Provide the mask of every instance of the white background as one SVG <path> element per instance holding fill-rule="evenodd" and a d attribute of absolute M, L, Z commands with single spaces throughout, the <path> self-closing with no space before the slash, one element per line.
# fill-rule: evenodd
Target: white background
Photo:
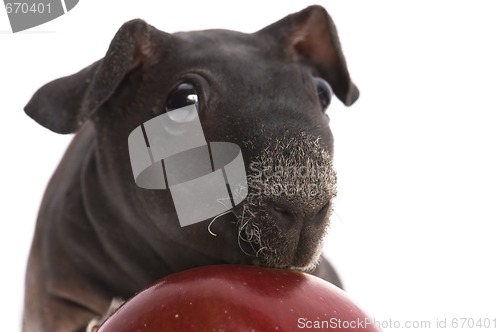
<path fill-rule="evenodd" d="M 327 8 L 337 25 L 352 77 L 360 89 L 362 98 L 351 108 L 344 108 L 337 100 L 330 108 L 336 148 L 335 162 L 339 177 L 339 193 L 326 251 L 340 272 L 350 296 L 380 322 L 430 321 L 434 331 L 452 331 L 451 320 L 456 317 L 496 319 L 500 331 L 500 234 L 498 226 L 500 222 L 500 22 L 498 1 L 340 1 L 317 1 Z M 62 17 L 24 33 L 12 34 L 5 11 L 0 10 L 0 106 L 2 121 L 0 133 L 1 165 L 0 298 L 1 330 L 19 331 L 22 303 L 24 270 L 38 208 L 45 186 L 71 137 L 54 134 L 38 125 L 24 114 L 23 107 L 38 87 L 51 80 L 75 72 L 103 56 L 116 30 L 127 20 L 140 17 L 164 31 L 222 28 L 252 32 L 312 3 L 308 1 L 110 1 L 82 0 L 74 9 Z M 447 329 L 436 329 L 436 319 L 447 319 Z M 463 331 L 494 331 L 476 328 Z"/>

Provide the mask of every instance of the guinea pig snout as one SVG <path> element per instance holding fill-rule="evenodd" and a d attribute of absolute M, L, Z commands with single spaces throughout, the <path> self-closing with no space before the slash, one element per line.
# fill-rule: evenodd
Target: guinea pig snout
<path fill-rule="evenodd" d="M 331 154 L 326 150 L 319 138 L 303 133 L 299 133 L 281 138 L 269 139 L 263 148 L 250 163 L 247 173 L 248 195 L 241 207 L 238 220 L 240 241 L 246 243 L 262 261 L 264 265 L 281 266 L 295 266 L 299 260 L 301 266 L 307 266 L 317 258 L 323 237 L 328 225 L 332 199 L 336 196 L 336 174 L 333 167 Z"/>

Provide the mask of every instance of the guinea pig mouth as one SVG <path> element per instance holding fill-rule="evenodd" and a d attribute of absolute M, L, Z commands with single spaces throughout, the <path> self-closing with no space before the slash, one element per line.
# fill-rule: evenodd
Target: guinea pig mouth
<path fill-rule="evenodd" d="M 265 266 L 303 270 L 312 270 L 319 259 L 323 237 L 326 233 L 332 204 L 328 204 L 336 195 L 336 173 L 333 168 L 332 157 L 322 144 L 320 138 L 301 132 L 294 135 L 286 135 L 281 138 L 270 139 L 264 144 L 264 148 L 250 163 L 247 168 L 248 195 L 241 205 L 234 210 L 237 219 L 238 233 L 238 242 L 241 250 L 250 256 L 254 256 L 254 264 Z M 269 201 L 286 201 L 298 215 L 306 216 L 327 206 L 329 211 L 321 215 L 321 220 L 312 222 L 304 221 L 292 229 L 277 222 L 274 215 L 269 210 Z"/>
<path fill-rule="evenodd" d="M 277 227 L 272 217 L 255 215 L 254 220 L 238 225 L 239 246 L 245 254 L 252 257 L 251 262 L 255 265 L 277 268 L 293 269 L 308 272 L 312 271 L 316 266 L 319 261 L 321 252 L 323 239 L 327 232 L 328 224 L 328 220 L 312 230 L 302 230 L 300 234 L 290 234 Z"/>

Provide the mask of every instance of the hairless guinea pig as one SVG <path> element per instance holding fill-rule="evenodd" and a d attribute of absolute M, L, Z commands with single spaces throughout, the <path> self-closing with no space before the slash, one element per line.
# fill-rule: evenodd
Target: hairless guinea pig
<path fill-rule="evenodd" d="M 360 92 L 351 81 L 334 23 L 323 7 L 311 6 L 251 34 L 222 30 L 165 33 L 140 20 L 129 21 L 120 28 L 103 58 L 77 73 L 48 83 L 36 92 L 25 108 L 26 113 L 41 125 L 56 133 L 77 133 L 49 184 L 42 202 L 27 268 L 23 330 L 29 332 L 90 331 L 89 323 L 94 317 L 105 315 L 114 298 L 126 299 L 163 276 L 194 267 L 213 264 L 250 264 L 309 272 L 340 286 L 337 275 L 329 263 L 321 257 L 321 250 L 336 192 L 336 174 L 333 169 L 333 139 L 326 110 L 333 95 L 349 106 L 357 100 Z M 184 194 L 202 200 L 220 187 L 231 203 L 223 211 L 195 200 L 186 206 L 177 201 Z M 203 164 L 204 159 L 213 168 L 202 176 L 217 175 L 223 180 L 194 185 L 173 168 L 194 171 Z M 226 142 L 222 147 L 236 147 L 221 165 L 214 167 L 216 145 L 211 142 Z M 182 150 L 210 153 L 204 158 L 194 160 Z M 189 118 L 191 129 L 182 133 L 185 118 Z M 180 127 L 167 127 L 170 122 L 181 123 Z M 162 130 L 154 133 L 154 125 Z"/>

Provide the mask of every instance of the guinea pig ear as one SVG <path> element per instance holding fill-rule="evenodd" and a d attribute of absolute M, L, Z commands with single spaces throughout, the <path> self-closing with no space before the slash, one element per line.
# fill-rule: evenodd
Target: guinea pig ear
<path fill-rule="evenodd" d="M 302 63 L 311 67 L 316 74 L 327 80 L 330 84 L 336 96 L 347 106 L 351 105 L 359 98 L 359 90 L 351 81 L 346 62 L 343 54 L 335 25 L 327 12 L 323 7 L 315 5 L 307 8 L 299 12 L 289 15 L 273 24 L 257 32 L 259 34 L 271 36 L 277 41 L 284 51 L 287 58 Z"/>
<path fill-rule="evenodd" d="M 154 47 L 151 36 L 156 29 L 141 20 L 137 19 L 125 23 L 118 31 L 112 41 L 104 58 L 98 61 L 75 74 L 54 80 L 40 88 L 33 96 L 24 109 L 27 114 L 41 125 L 55 132 L 63 134 L 75 132 L 114 92 L 127 74 L 146 60 L 152 58 L 154 53 Z"/>

